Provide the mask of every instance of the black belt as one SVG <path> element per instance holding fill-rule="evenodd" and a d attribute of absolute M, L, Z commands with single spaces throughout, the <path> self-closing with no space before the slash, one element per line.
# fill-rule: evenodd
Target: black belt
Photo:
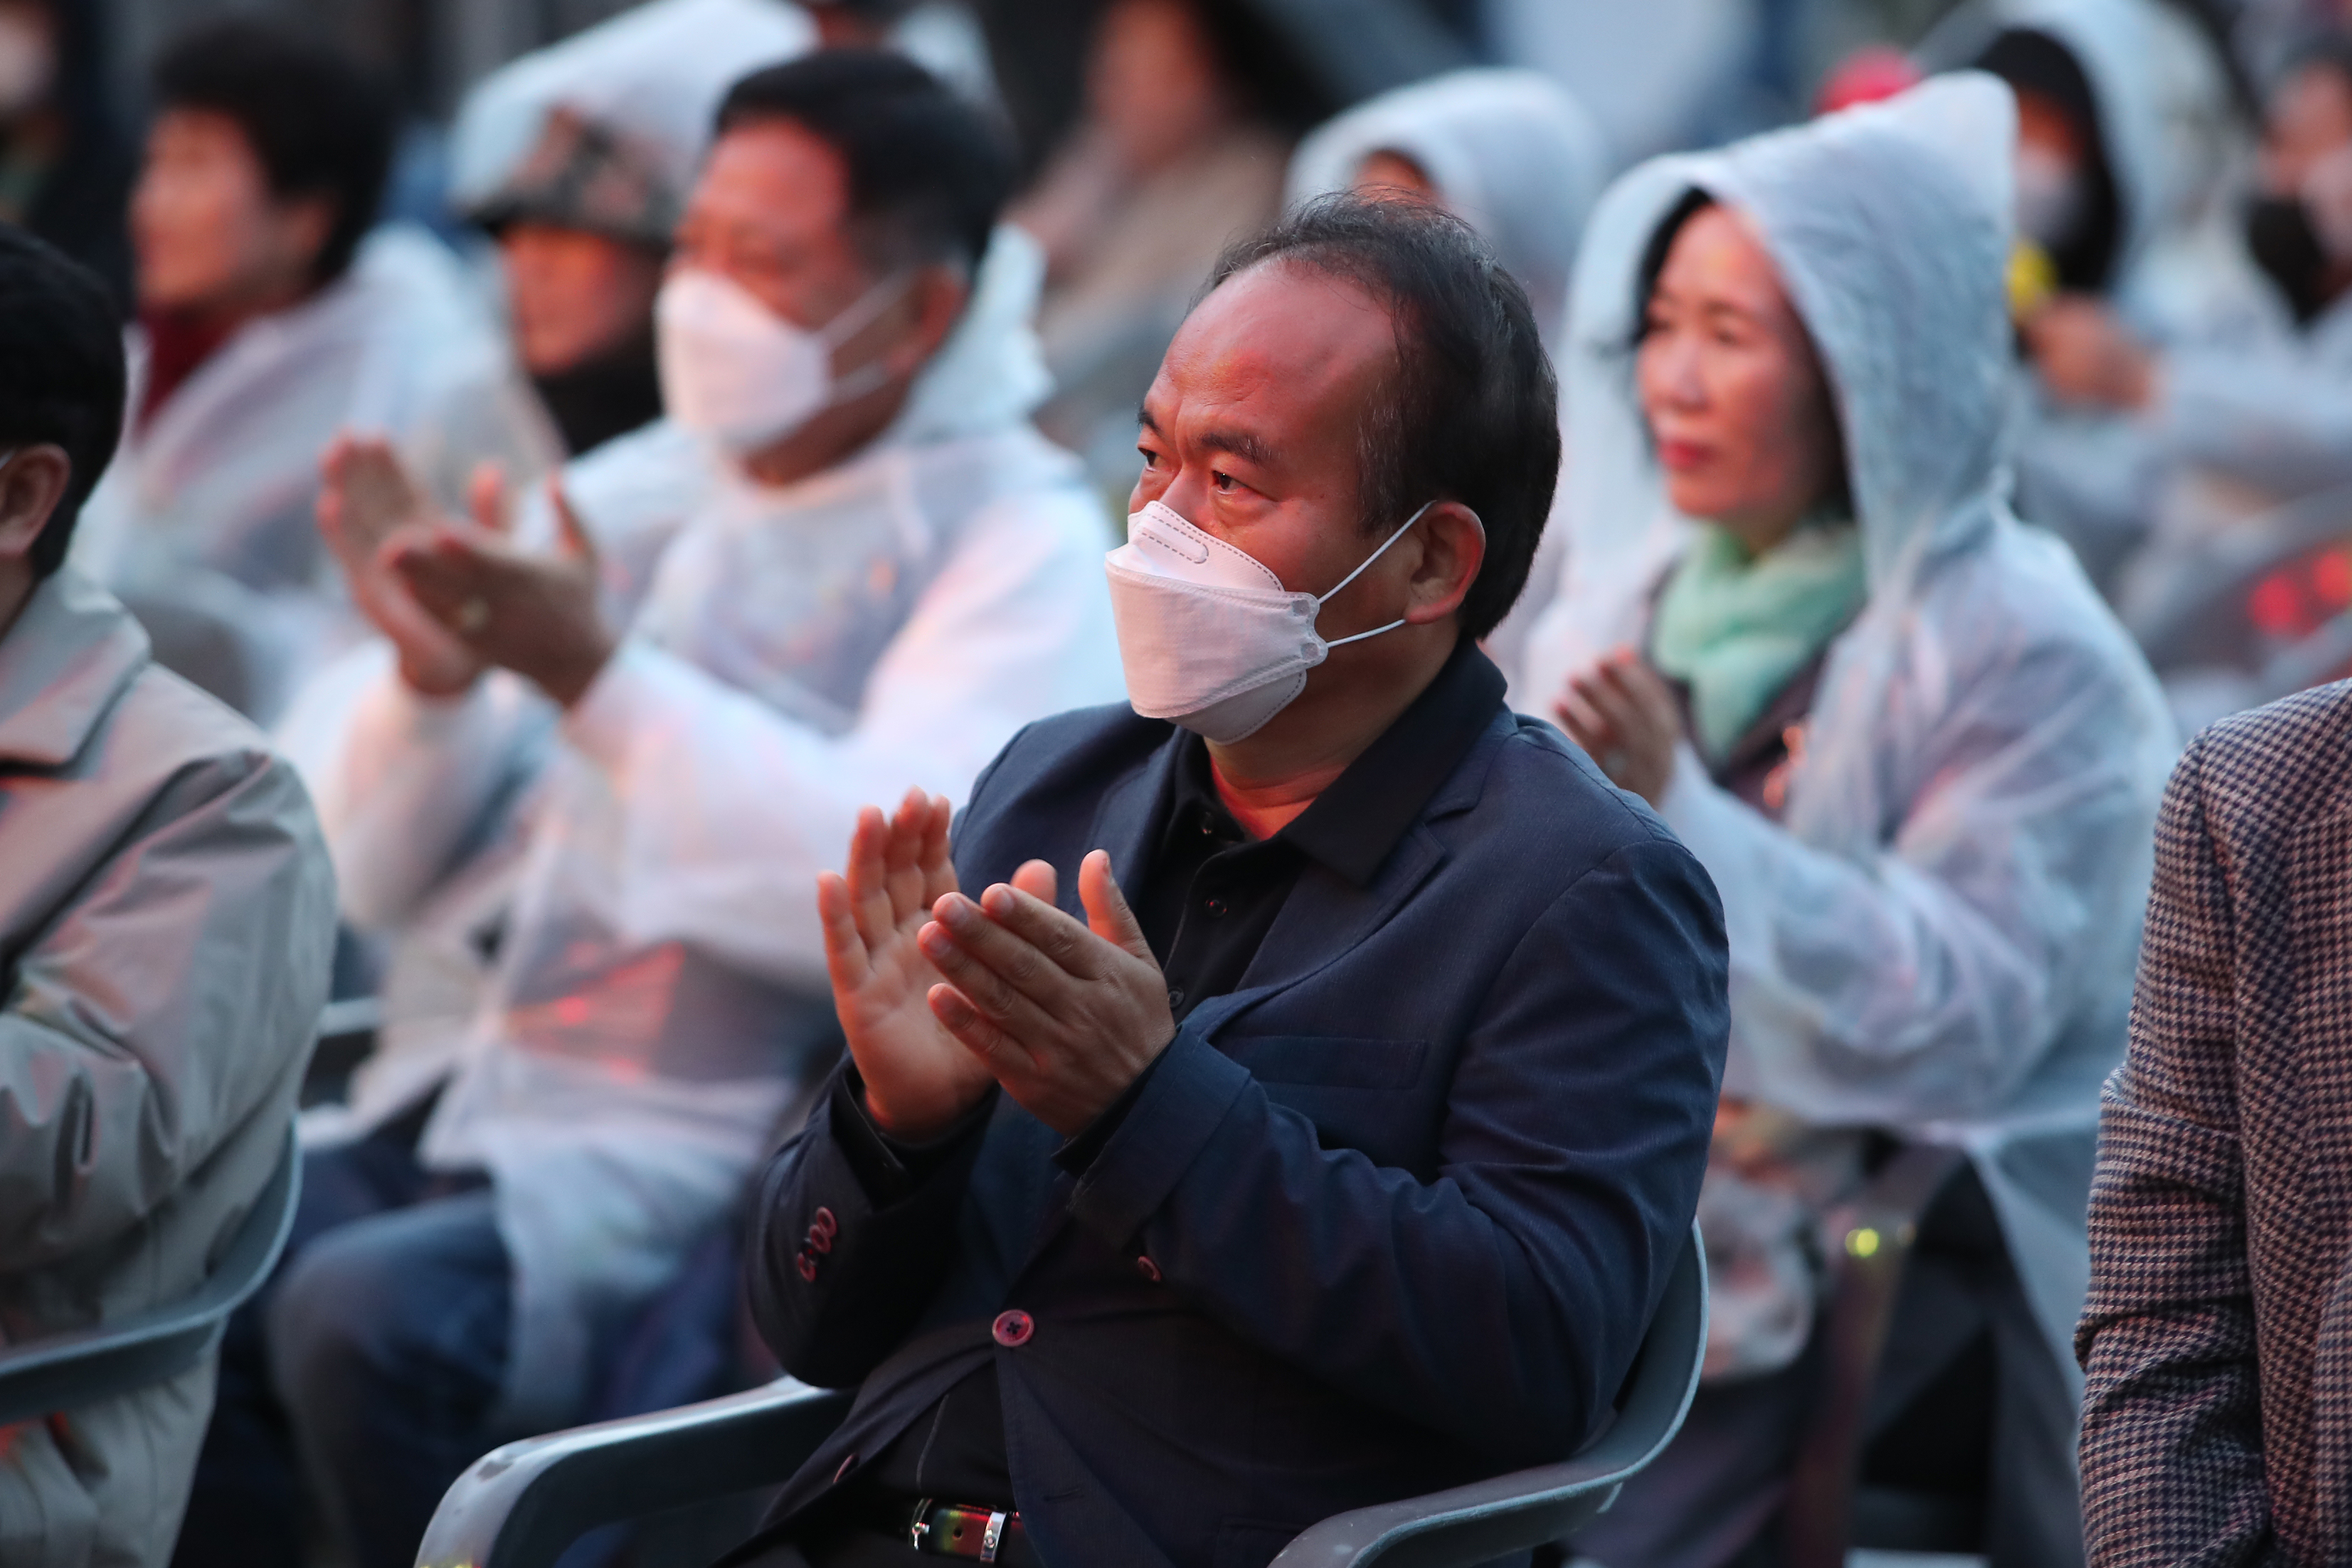
<path fill-rule="evenodd" d="M 929 1498 L 909 1501 L 904 1499 L 878 1502 L 864 1513 L 866 1527 L 892 1536 L 927 1555 L 972 1559 L 1013 1568 L 1028 1568 L 1038 1561 L 1027 1540 L 1018 1511 L 941 1503 Z"/>

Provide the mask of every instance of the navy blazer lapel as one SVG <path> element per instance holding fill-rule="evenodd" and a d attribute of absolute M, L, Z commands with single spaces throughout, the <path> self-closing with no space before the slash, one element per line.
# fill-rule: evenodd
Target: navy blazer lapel
<path fill-rule="evenodd" d="M 1356 950 L 1391 918 L 1448 857 L 1444 846 L 1428 828 L 1426 816 L 1398 843 L 1370 886 L 1360 888 L 1327 868 L 1311 862 L 1304 870 L 1234 992 L 1202 1004 L 1188 1020 L 1197 1032 L 1211 1036 L 1244 1010 L 1307 979 Z"/>
<path fill-rule="evenodd" d="M 1450 852 L 1430 825 L 1476 805 L 1496 745 L 1517 722 L 1506 710 L 1435 794 L 1367 885 L 1360 887 L 1317 861 L 1307 865 L 1235 991 L 1202 1003 L 1188 1016 L 1184 1027 L 1208 1039 L 1240 1014 L 1344 958 L 1370 939 L 1444 863 Z M 1110 849 L 1120 885 L 1132 902 L 1138 897 L 1155 828 L 1163 820 L 1179 751 L 1172 738 L 1146 764 L 1107 792 L 1095 819 L 1088 845 Z M 1068 1222 L 1066 1179 L 1053 1185 L 1062 1201 L 1051 1202 L 1022 1272 L 1034 1264 Z M 1073 876 L 1062 898 L 1077 913 Z"/>
<path fill-rule="evenodd" d="M 1164 821 L 1173 792 L 1183 732 L 1171 725 L 1168 738 L 1142 764 L 1105 791 L 1079 852 L 1080 858 L 1097 847 L 1109 853 L 1116 880 L 1131 908 L 1141 901 L 1144 879 L 1152 861 L 1157 835 Z M 1082 921 L 1086 918 L 1077 895 L 1076 863 L 1056 869 L 1061 880 L 1057 890 L 1059 906 Z"/>

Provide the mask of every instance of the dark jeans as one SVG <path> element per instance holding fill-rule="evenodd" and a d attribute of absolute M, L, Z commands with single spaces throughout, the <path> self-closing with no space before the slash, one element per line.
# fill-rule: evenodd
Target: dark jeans
<path fill-rule="evenodd" d="M 266 1289 L 232 1318 L 222 1350 L 218 1395 L 174 1559 L 176 1568 L 302 1568 L 302 1469 L 306 1470 L 356 1568 L 409 1568 L 437 1500 L 466 1467 L 496 1444 L 488 1426 L 506 1366 L 511 1312 L 509 1266 L 486 1184 L 425 1172 L 415 1161 L 412 1123 L 305 1157 L 301 1200 L 286 1255 Z"/>

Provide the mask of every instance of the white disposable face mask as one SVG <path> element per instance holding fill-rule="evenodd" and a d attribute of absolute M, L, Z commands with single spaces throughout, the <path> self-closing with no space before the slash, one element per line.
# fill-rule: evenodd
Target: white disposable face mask
<path fill-rule="evenodd" d="M 2020 235 L 2047 248 L 2066 243 L 2080 222 L 2084 200 L 2082 176 L 2072 163 L 2042 147 L 2021 142 L 2015 151 L 2015 221 Z"/>
<path fill-rule="evenodd" d="M 1217 743 L 1237 742 L 1254 733 L 1298 696 L 1311 669 L 1324 661 L 1330 649 L 1403 626 L 1403 619 L 1327 643 L 1315 628 L 1320 607 L 1370 566 L 1435 503 L 1426 503 L 1340 583 L 1323 595 L 1286 590 L 1275 573 L 1249 554 L 1192 525 L 1156 500 L 1129 517 L 1129 542 L 1108 553 L 1105 565 L 1130 703 L 1141 716 L 1169 720 Z"/>
<path fill-rule="evenodd" d="M 665 411 L 676 423 L 740 456 L 755 452 L 790 435 L 824 408 L 866 395 L 887 380 L 891 373 L 884 362 L 876 361 L 836 381 L 831 363 L 834 349 L 876 318 L 906 286 L 903 278 L 884 279 L 822 328 L 813 330 L 780 316 L 732 279 L 713 271 L 689 268 L 671 274 L 661 286 L 656 307 L 658 370 Z"/>

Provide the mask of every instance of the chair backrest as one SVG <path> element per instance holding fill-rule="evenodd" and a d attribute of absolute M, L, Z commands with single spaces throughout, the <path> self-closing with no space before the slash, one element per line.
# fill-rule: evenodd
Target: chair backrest
<path fill-rule="evenodd" d="M 230 1313 L 258 1289 L 275 1266 L 291 1227 L 299 1191 L 300 1154 L 290 1126 L 277 1167 L 205 1279 L 194 1292 L 178 1300 L 101 1324 L 0 1348 L 0 1426 L 91 1404 L 164 1382 L 198 1363 L 214 1347 Z"/>
<path fill-rule="evenodd" d="M 1275 1561 L 1276 1568 L 1432 1568 L 1475 1564 L 1571 1536 L 1610 1504 L 1622 1484 L 1654 1460 L 1678 1430 L 1697 1386 L 1706 1344 L 1707 1288 L 1701 1237 L 1695 1224 L 1675 1262 L 1620 1398 L 1614 1422 L 1570 1460 L 1394 1503 L 1377 1505 L 1328 1519 L 1294 1540 Z"/>

